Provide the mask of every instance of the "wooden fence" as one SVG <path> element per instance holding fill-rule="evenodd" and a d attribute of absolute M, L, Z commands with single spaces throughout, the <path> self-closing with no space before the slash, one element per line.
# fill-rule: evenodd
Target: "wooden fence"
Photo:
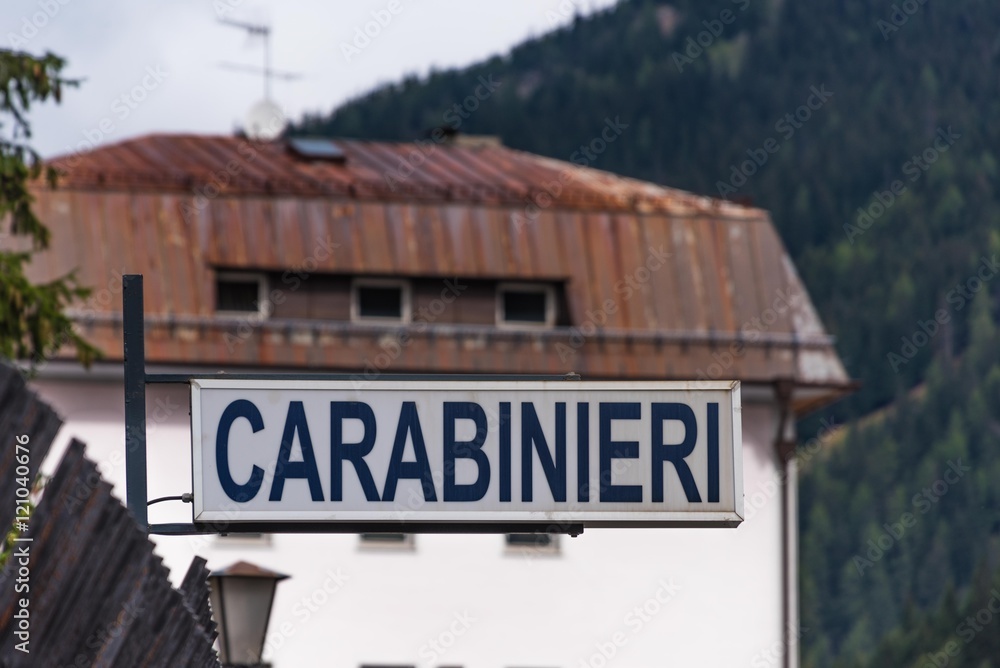
<path fill-rule="evenodd" d="M 47 668 L 220 666 L 213 645 L 216 633 L 209 606 L 206 562 L 195 557 L 179 589 L 172 588 L 166 569 L 149 540 L 100 475 L 96 465 L 85 457 L 83 444 L 73 440 L 45 490 L 40 501 L 0 575 L 0 667 L 43 666 Z M 28 390 L 18 371 L 0 363 L 0 527 L 10 527 L 15 515 L 19 466 L 27 466 L 32 481 L 61 423 L 55 413 Z M 27 616 L 29 654 L 16 649 L 24 640 L 24 610 Z M 18 463 L 17 454 L 29 453 L 30 464 Z M 17 449 L 18 436 L 27 436 L 27 445 Z"/>

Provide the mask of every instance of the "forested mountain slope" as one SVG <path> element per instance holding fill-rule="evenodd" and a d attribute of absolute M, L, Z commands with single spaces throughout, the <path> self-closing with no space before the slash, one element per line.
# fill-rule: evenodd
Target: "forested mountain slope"
<path fill-rule="evenodd" d="M 1000 150 L 1000 5 L 979 0 L 811 0 L 732 0 L 656 2 L 634 0 L 585 18 L 477 65 L 386 85 L 331 112 L 303 119 L 293 133 L 412 140 L 443 124 L 471 134 L 496 134 L 510 146 L 710 195 L 746 200 L 770 210 L 852 375 L 864 381 L 864 389 L 830 413 L 840 423 L 884 406 L 926 378 L 929 396 L 903 403 L 888 421 L 856 431 L 830 455 L 809 465 L 802 481 L 804 653 L 812 666 L 828 666 L 836 656 L 855 666 L 901 618 L 910 598 L 916 614 L 936 608 L 949 580 L 959 590 L 970 583 L 974 564 L 985 561 L 999 529 L 996 461 L 1000 374 L 988 352 L 994 341 L 981 339 L 971 354 L 971 312 L 984 327 L 995 317 L 1000 229 L 998 154 Z M 850 559 L 886 523 L 896 522 L 913 495 L 937 480 L 960 451 L 973 470 L 863 575 Z M 608 120 L 628 126 L 599 152 L 593 142 Z M 806 438 L 817 428 L 810 420 L 801 426 Z"/>

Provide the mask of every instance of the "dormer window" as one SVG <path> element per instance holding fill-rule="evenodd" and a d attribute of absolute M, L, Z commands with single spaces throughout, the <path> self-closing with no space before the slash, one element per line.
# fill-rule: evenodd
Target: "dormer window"
<path fill-rule="evenodd" d="M 551 285 L 539 285 L 512 283 L 498 285 L 497 292 L 497 324 L 502 326 L 529 327 L 552 327 L 555 323 L 556 315 L 555 292 Z"/>
<path fill-rule="evenodd" d="M 408 281 L 389 279 L 355 279 L 352 283 L 351 319 L 357 322 L 395 322 L 404 323 L 409 322 L 411 310 L 410 301 L 410 287 Z"/>
<path fill-rule="evenodd" d="M 258 313 L 265 316 L 264 305 L 266 301 L 267 289 L 267 278 L 261 274 L 238 272 L 217 272 L 216 277 L 216 311 L 223 314 L 251 314 Z"/>

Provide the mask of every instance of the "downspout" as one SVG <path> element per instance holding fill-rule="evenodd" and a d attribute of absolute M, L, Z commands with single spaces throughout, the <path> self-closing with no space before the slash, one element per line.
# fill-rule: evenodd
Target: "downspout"
<path fill-rule="evenodd" d="M 783 668 L 799 668 L 798 628 L 799 616 L 797 595 L 798 587 L 798 546 L 797 487 L 796 428 L 795 413 L 792 405 L 793 383 L 789 381 L 778 381 L 775 386 L 775 394 L 779 409 L 779 417 L 775 445 L 779 469 L 781 508 L 782 625 Z"/>

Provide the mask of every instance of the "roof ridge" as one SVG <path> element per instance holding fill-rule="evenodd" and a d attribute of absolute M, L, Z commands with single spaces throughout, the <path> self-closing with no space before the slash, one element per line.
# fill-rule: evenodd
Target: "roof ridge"
<path fill-rule="evenodd" d="M 519 207 L 529 219 L 542 209 L 653 212 L 747 220 L 768 220 L 766 211 L 607 171 L 578 161 L 545 156 L 501 144 L 466 146 L 426 139 L 411 142 L 348 138 L 328 138 L 341 146 L 347 161 L 307 160 L 288 151 L 285 140 L 259 141 L 232 135 L 183 132 L 154 132 L 127 138 L 83 152 L 57 156 L 46 161 L 61 171 L 61 188 L 71 189 L 191 191 L 213 188 L 224 195 L 348 196 L 361 199 L 468 202 Z"/>

